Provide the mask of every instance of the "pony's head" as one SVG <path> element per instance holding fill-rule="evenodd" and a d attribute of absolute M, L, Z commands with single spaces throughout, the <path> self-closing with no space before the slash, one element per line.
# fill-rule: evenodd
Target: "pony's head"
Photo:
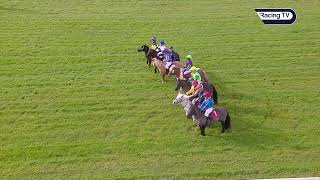
<path fill-rule="evenodd" d="M 185 98 L 184 94 L 183 94 L 179 92 L 176 98 L 173 100 L 173 104 L 177 104 L 181 103 L 184 99 Z"/>
<path fill-rule="evenodd" d="M 144 44 L 145 45 L 142 45 L 139 49 L 138 47 L 138 52 L 143 52 L 147 53 L 149 49 L 149 47 L 148 46 Z"/>
<path fill-rule="evenodd" d="M 191 87 L 191 83 L 187 80 L 185 80 L 177 78 L 177 84 L 175 90 L 176 91 L 177 91 L 182 88 L 183 89 L 187 89 L 188 91 Z"/>

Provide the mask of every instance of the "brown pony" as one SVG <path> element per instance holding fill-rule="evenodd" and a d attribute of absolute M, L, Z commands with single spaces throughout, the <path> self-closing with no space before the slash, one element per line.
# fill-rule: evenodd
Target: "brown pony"
<path fill-rule="evenodd" d="M 182 79 L 183 78 L 181 74 L 182 72 L 182 68 L 175 66 L 171 66 L 171 68 L 170 68 L 168 76 L 171 76 L 169 75 L 174 74 L 175 75 L 177 79 Z"/>
<path fill-rule="evenodd" d="M 157 71 L 156 72 L 157 68 L 159 70 L 162 81 L 162 83 L 163 83 L 167 72 L 165 66 L 165 65 L 162 61 L 162 59 L 158 56 L 158 52 L 150 48 L 146 56 L 150 58 L 151 60 L 152 65 L 155 67 L 155 74 Z M 182 68 L 184 65 L 184 63 L 179 61 L 174 61 L 172 67 L 174 66 Z M 170 75 L 170 72 L 169 73 Z"/>
<path fill-rule="evenodd" d="M 152 58 L 152 64 L 155 68 L 155 73 L 157 68 L 158 69 L 161 77 L 162 85 L 165 79 L 166 74 L 166 70 L 165 66 L 164 66 L 162 61 L 156 58 Z"/>
<path fill-rule="evenodd" d="M 155 74 L 157 72 L 157 68 L 154 63 L 154 59 L 158 59 L 160 61 L 164 60 L 162 59 L 158 56 L 158 52 L 152 49 L 148 49 L 148 51 L 146 55 L 147 59 L 149 59 L 151 64 L 154 66 L 154 70 Z"/>
<path fill-rule="evenodd" d="M 179 61 L 174 61 L 173 63 L 176 67 L 183 68 L 185 66 L 185 62 Z"/>

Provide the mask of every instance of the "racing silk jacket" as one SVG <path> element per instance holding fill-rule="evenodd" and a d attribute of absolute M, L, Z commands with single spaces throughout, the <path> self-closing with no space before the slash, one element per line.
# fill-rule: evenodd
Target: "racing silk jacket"
<path fill-rule="evenodd" d="M 214 107 L 214 103 L 212 99 L 213 98 L 210 98 L 206 99 L 201 103 L 200 108 L 201 111 L 205 111 L 210 108 L 213 108 Z"/>
<path fill-rule="evenodd" d="M 172 57 L 170 53 L 169 52 L 165 52 L 167 53 L 164 53 L 164 61 L 167 62 L 172 62 Z"/>
<path fill-rule="evenodd" d="M 197 68 L 194 66 L 192 66 L 189 71 L 191 72 L 191 75 L 194 80 L 202 81 L 202 79 L 200 73 L 198 71 L 199 68 Z M 193 72 L 192 70 L 193 68 Z"/>
<path fill-rule="evenodd" d="M 192 72 L 191 75 L 194 80 L 202 81 L 201 76 L 198 72 Z"/>
<path fill-rule="evenodd" d="M 150 47 L 150 49 L 157 50 L 158 46 L 157 44 L 152 44 Z"/>
<path fill-rule="evenodd" d="M 200 89 L 203 89 L 203 86 L 200 82 L 197 87 L 192 86 L 188 92 L 186 92 L 186 95 L 195 95 L 199 92 L 196 92 Z"/>
<path fill-rule="evenodd" d="M 165 52 L 164 51 L 167 47 L 165 45 L 161 45 L 157 48 L 159 48 L 161 52 Z"/>

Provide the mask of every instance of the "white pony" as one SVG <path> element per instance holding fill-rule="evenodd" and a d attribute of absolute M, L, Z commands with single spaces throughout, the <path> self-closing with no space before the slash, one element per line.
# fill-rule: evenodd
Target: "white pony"
<path fill-rule="evenodd" d="M 189 98 L 190 96 L 180 93 L 178 93 L 177 97 L 173 100 L 173 104 L 181 104 L 183 107 L 186 113 L 186 117 L 188 118 L 188 115 L 190 111 L 192 103 Z M 193 121 L 195 122 L 196 120 L 194 116 L 192 116 Z"/>

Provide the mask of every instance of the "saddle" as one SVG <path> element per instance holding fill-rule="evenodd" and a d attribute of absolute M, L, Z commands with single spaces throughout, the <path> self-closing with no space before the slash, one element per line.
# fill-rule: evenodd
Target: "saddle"
<path fill-rule="evenodd" d="M 217 121 L 218 119 L 218 113 L 215 109 L 209 114 L 211 115 L 209 115 L 212 121 Z"/>

